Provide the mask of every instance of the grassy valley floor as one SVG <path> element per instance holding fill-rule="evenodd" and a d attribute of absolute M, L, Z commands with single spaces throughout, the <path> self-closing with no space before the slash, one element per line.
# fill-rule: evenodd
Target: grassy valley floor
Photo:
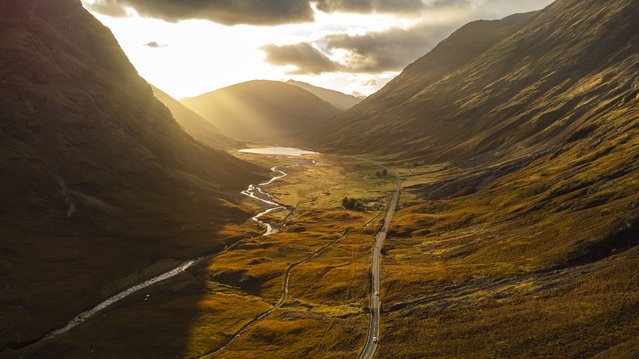
<path fill-rule="evenodd" d="M 269 223 L 287 223 L 281 232 L 265 237 L 257 235 L 261 230 L 252 220 L 237 228 L 230 226 L 219 234 L 233 236 L 241 232 L 255 234 L 235 243 L 229 241 L 226 250 L 214 258 L 156 286 L 143 290 L 116 304 L 68 333 L 14 353 L 22 356 L 109 357 L 219 357 L 228 358 L 251 357 L 314 357 L 349 358 L 356 357 L 365 342 L 368 323 L 368 295 L 371 248 L 375 234 L 381 225 L 381 214 L 394 187 L 394 178 L 375 175 L 382 168 L 366 161 L 333 156 L 317 156 L 318 164 L 313 164 L 309 159 L 263 156 L 243 154 L 245 158 L 264 166 L 278 166 L 289 175 L 264 187 L 276 201 L 294 209 L 293 214 L 283 211 L 268 216 Z M 344 197 L 358 198 L 365 209 L 357 211 L 345 210 L 341 204 Z M 288 272 L 288 299 L 282 304 L 283 287 Z M 246 197 L 246 205 L 255 206 L 255 213 L 260 210 L 259 203 Z M 268 315 L 256 322 L 255 318 L 268 311 Z M 232 340 L 240 330 L 242 335 Z"/>
<path fill-rule="evenodd" d="M 625 154 L 635 150 L 637 143 L 623 140 L 618 149 L 586 162 L 578 145 L 561 152 L 522 157 L 485 165 L 425 165 L 418 162 L 394 164 L 404 181 L 401 202 L 382 251 L 382 324 L 378 358 L 600 357 L 631 358 L 638 356 L 639 316 L 639 294 L 638 169 Z M 228 230 L 228 234 L 254 233 L 236 243 L 229 242 L 225 251 L 181 275 L 135 295 L 109 309 L 69 333 L 19 352 L 26 356 L 106 357 L 265 358 L 356 358 L 365 343 L 369 319 L 368 300 L 371 248 L 394 183 L 392 176 L 377 175 L 381 167 L 364 160 L 334 156 L 317 156 L 317 165 L 311 159 L 241 155 L 263 166 L 276 166 L 289 174 L 264 188 L 289 209 L 268 215 L 268 223 L 286 223 L 280 232 L 264 238 L 254 221 Z M 357 198 L 364 209 L 357 211 L 343 209 L 343 197 Z M 261 211 L 260 204 L 247 198 L 245 204 Z"/>

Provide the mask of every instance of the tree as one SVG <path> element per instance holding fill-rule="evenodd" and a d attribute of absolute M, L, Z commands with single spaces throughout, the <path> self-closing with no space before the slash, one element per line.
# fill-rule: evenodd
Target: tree
<path fill-rule="evenodd" d="M 352 210 L 358 210 L 362 207 L 361 202 L 357 200 L 358 199 L 345 197 L 342 201 L 342 205 L 345 209 Z"/>

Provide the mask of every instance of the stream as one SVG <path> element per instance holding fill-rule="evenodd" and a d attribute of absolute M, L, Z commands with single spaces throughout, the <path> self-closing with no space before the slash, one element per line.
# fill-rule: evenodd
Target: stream
<path fill-rule="evenodd" d="M 94 316 L 108 307 L 143 289 L 176 276 L 184 272 L 194 265 L 216 256 L 206 256 L 186 261 L 173 269 L 129 288 L 105 300 L 94 307 L 81 313 L 74 318 L 65 326 L 50 332 L 34 342 L 26 344 L 26 346 L 50 339 L 65 333 L 83 323 L 88 319 Z M 276 166 L 271 169 L 273 172 L 273 177 L 268 181 L 255 185 L 250 185 L 246 190 L 241 192 L 243 194 L 264 203 L 268 208 L 255 215 L 252 219 L 267 229 L 261 236 L 267 236 L 278 232 L 279 229 L 264 221 L 260 220 L 261 216 L 280 210 L 284 210 L 288 208 L 274 201 L 270 194 L 264 191 L 261 186 L 266 186 L 288 175 Z"/>
<path fill-rule="evenodd" d="M 267 205 L 269 207 L 252 217 L 252 220 L 258 223 L 267 229 L 263 236 L 268 236 L 278 232 L 278 229 L 269 223 L 261 220 L 260 218 L 270 213 L 287 209 L 287 207 L 274 201 L 271 195 L 263 190 L 261 186 L 265 186 L 270 184 L 288 175 L 276 166 L 271 168 L 271 171 L 274 172 L 274 176 L 268 181 L 255 185 L 251 184 L 246 190 L 241 192 L 243 194 L 259 201 Z"/>

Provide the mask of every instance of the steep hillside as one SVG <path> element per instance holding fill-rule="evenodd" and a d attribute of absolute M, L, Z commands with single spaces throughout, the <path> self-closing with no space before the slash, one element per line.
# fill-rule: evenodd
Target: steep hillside
<path fill-rule="evenodd" d="M 336 108 L 340 110 L 345 111 L 351 108 L 363 100 L 352 95 L 348 95 L 338 91 L 327 89 L 315 86 L 307 83 L 292 80 L 288 80 L 287 83 L 301 88 L 315 95 L 334 106 Z"/>
<path fill-rule="evenodd" d="M 300 133 L 310 134 L 315 132 L 340 111 L 322 99 L 296 86 L 281 82 L 269 81 L 250 81 L 221 89 L 192 98 L 181 99 L 181 102 L 221 129 L 226 135 L 239 140 L 246 140 L 276 144 L 289 144 L 293 136 Z"/>
<path fill-rule="evenodd" d="M 169 112 L 154 96 L 151 89 L 130 64 L 110 32 L 86 11 L 78 0 L 42 1 L 38 0 L 4 1 L 0 2 L 0 182 L 0 222 L 2 287 L 0 349 L 24 344 L 65 323 L 76 314 L 125 286 L 166 269 L 184 259 L 213 250 L 224 245 L 216 236 L 222 224 L 244 222 L 249 214 L 229 201 L 248 183 L 263 178 L 263 170 L 199 143 L 182 131 Z"/>
<path fill-rule="evenodd" d="M 520 357 L 619 358 L 636 356 L 639 319 L 639 71 L 639 4 L 636 0 L 559 0 L 542 11 L 493 22 L 478 22 L 465 26 L 423 58 L 414 63 L 384 89 L 336 119 L 327 130 L 342 137 L 332 145 L 334 149 L 385 156 L 403 178 L 403 197 L 383 250 L 382 285 L 383 310 L 379 357 L 448 357 L 455 358 Z M 471 43 L 478 46 L 467 53 L 462 50 Z"/>
<path fill-rule="evenodd" d="M 404 72 L 379 92 L 334 120 L 328 128 L 331 134 L 339 133 L 331 147 L 338 149 L 344 148 L 352 152 L 365 152 L 370 149 L 399 158 L 411 158 L 434 162 L 442 160 L 457 160 L 477 155 L 521 149 L 525 152 L 534 151 L 567 141 L 572 134 L 604 126 L 600 119 L 613 111 L 613 106 L 629 106 L 635 95 L 639 34 L 635 20 L 638 6 L 634 1 L 595 2 L 591 1 L 558 1 L 541 12 L 512 16 L 499 21 L 482 21 L 469 24 L 457 31 L 428 54 L 408 67 Z M 611 106 L 600 106 L 609 100 Z"/>
<path fill-rule="evenodd" d="M 240 143 L 225 136 L 212 124 L 157 87 L 151 85 L 155 97 L 163 103 L 171 112 L 176 121 L 183 127 L 184 131 L 202 143 L 215 148 L 237 148 L 242 147 Z"/>

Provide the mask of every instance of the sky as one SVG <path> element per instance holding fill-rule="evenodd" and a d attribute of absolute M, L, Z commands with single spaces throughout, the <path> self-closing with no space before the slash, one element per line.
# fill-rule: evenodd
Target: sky
<path fill-rule="evenodd" d="M 260 79 L 283 81 L 293 79 L 355 95 L 369 95 L 382 87 L 405 67 L 425 54 L 456 29 L 470 21 L 498 19 L 516 13 L 538 10 L 550 4 L 551 0 L 227 0 L 82 0 L 85 7 L 113 32 L 125 52 L 143 78 L 176 98 L 194 96 L 245 81 Z"/>

